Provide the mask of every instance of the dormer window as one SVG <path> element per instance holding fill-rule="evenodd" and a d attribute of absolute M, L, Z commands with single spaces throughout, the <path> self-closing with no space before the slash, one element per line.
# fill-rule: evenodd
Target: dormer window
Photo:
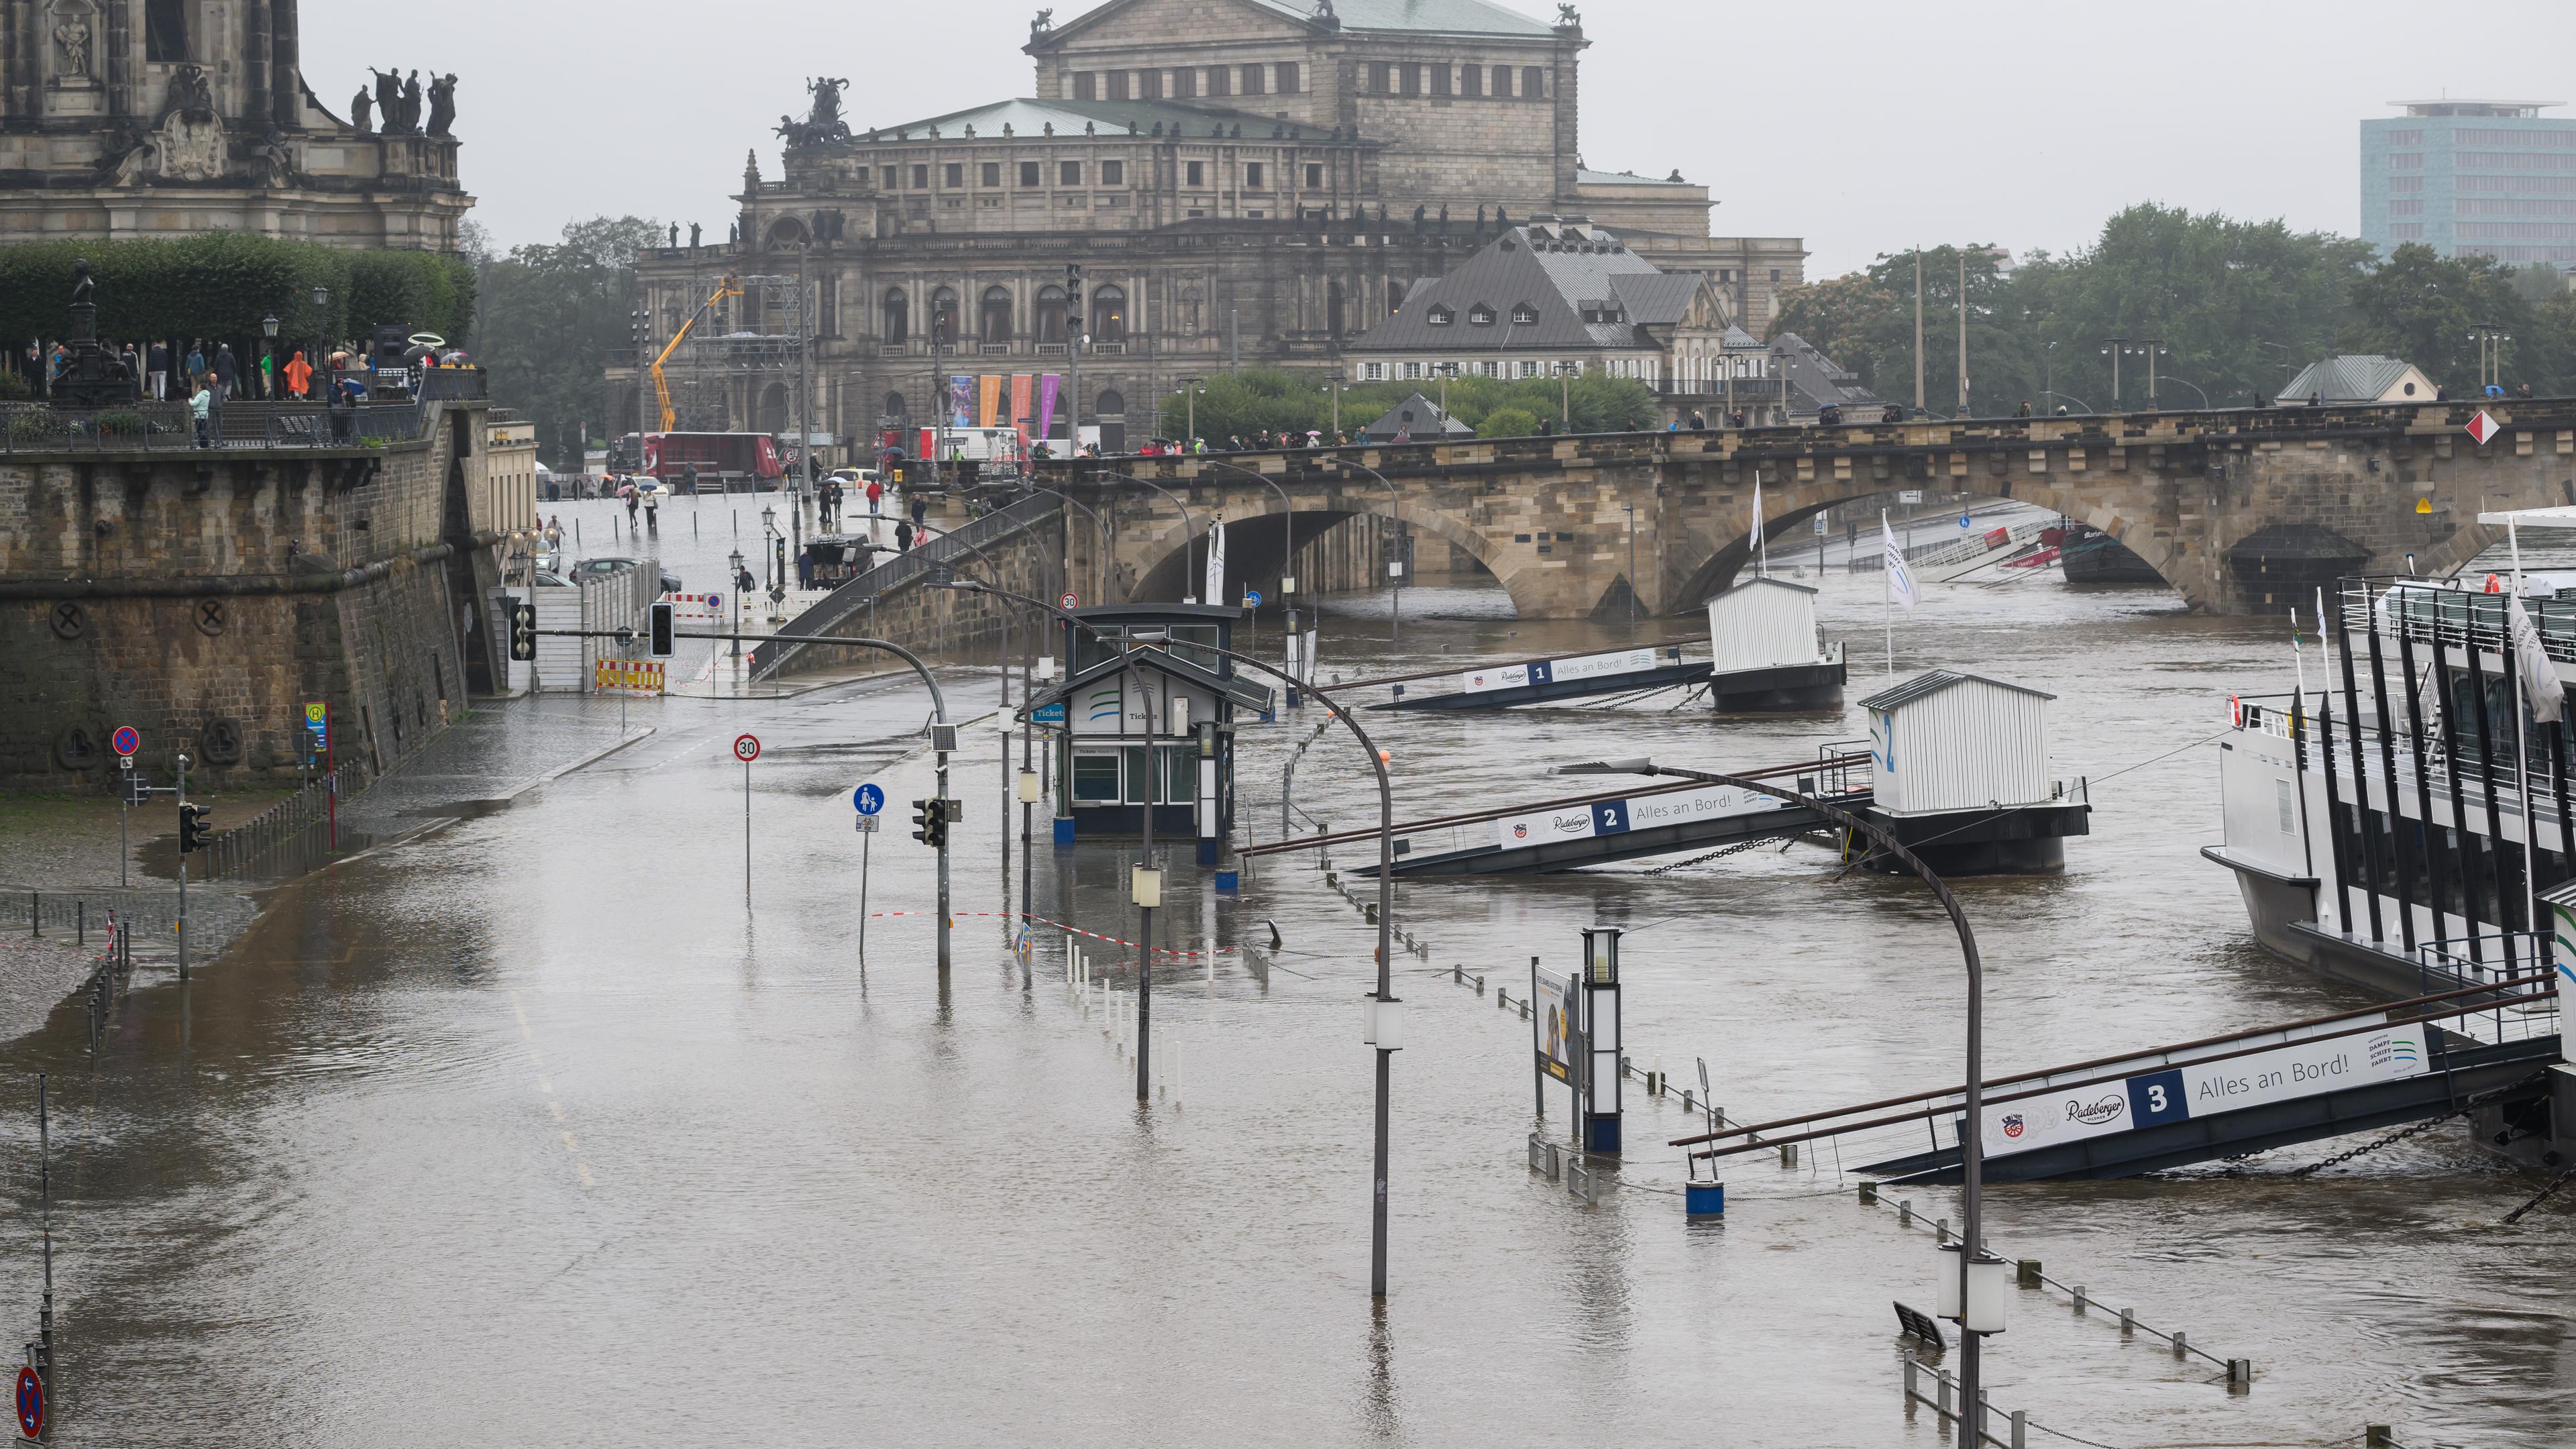
<path fill-rule="evenodd" d="M 1492 326 L 1496 320 L 1496 314 L 1491 305 L 1480 303 L 1472 305 L 1469 315 L 1471 326 Z"/>
<path fill-rule="evenodd" d="M 1534 305 L 1524 302 L 1514 306 L 1511 315 L 1511 322 L 1515 325 L 1534 325 L 1539 321 L 1538 311 Z"/>
<path fill-rule="evenodd" d="M 1448 326 L 1454 321 L 1454 312 L 1446 306 L 1436 305 L 1427 310 L 1426 319 L 1429 326 Z"/>

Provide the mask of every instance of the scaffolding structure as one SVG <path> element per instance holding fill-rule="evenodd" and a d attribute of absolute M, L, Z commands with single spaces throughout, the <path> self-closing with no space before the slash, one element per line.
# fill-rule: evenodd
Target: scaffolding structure
<path fill-rule="evenodd" d="M 742 294 L 737 298 L 715 296 L 724 273 L 693 273 L 688 286 L 691 297 L 699 298 L 694 326 L 662 371 L 671 392 L 672 432 L 764 432 L 780 437 L 791 478 L 803 481 L 808 474 L 799 465 L 809 451 L 813 328 L 812 285 L 802 270 L 797 274 L 743 274 L 734 279 Z M 691 321 L 680 300 L 665 298 L 657 329 L 664 340 Z M 783 415 L 764 409 L 771 387 L 782 390 Z"/>

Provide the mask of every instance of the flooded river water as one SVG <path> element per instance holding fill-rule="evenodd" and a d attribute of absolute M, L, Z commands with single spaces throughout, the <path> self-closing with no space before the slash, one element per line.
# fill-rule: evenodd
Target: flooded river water
<path fill-rule="evenodd" d="M 656 734 L 493 811 L 282 888 L 262 921 L 192 982 L 143 981 L 94 1064 L 73 1011 L 4 1049 L 10 1073 L 52 1072 L 64 1443 L 325 1445 L 751 1443 L 1936 1445 L 1954 1437 L 1902 1406 L 1892 1298 L 1930 1303 L 1933 1238 L 1857 1201 L 1832 1152 L 1736 1162 L 1724 1221 L 1685 1223 L 1672 1137 L 1690 1121 L 1633 1087 L 1622 1186 L 1589 1207 L 1523 1164 L 1532 1111 L 1528 1024 L 1448 977 L 1453 963 L 1522 992 L 1530 954 L 1568 966 L 1585 923 L 1624 923 L 1628 1054 L 1688 1080 L 1701 1057 L 1730 1116 L 1753 1119 L 1956 1082 L 1962 988 L 1955 940 L 1917 885 L 1835 870 L 1810 846 L 1532 879 L 1406 884 L 1398 918 L 1430 951 L 1405 961 L 1408 1047 L 1395 1058 L 1392 1291 L 1381 1311 L 1367 1295 L 1371 1058 L 1359 1035 L 1373 933 L 1305 857 L 1264 862 L 1224 901 L 1176 864 L 1157 939 L 1225 955 L 1157 966 L 1157 1056 L 1178 1052 L 1177 1096 L 1137 1105 L 1131 1068 L 1062 985 L 1060 939 L 1046 932 L 1025 969 L 1009 951 L 994 728 L 971 727 L 958 765 L 958 963 L 941 981 L 925 913 L 862 918 L 850 788 L 875 778 L 893 802 L 871 849 L 870 912 L 929 912 L 931 856 L 905 836 L 904 801 L 931 793 L 918 692 L 886 681 L 760 701 L 661 700 L 633 711 Z M 2409 1446 L 2570 1443 L 2567 1218 L 2496 1222 L 2534 1187 L 2443 1129 L 2308 1179 L 2288 1175 L 2338 1143 L 2152 1180 L 1992 1189 L 1988 1238 L 2109 1306 L 2078 1317 L 2060 1293 L 2019 1292 L 1986 1360 L 1993 1404 L 2109 1446 L 2335 1444 L 2383 1421 Z M 1896 630 L 1897 671 L 1947 664 L 2053 691 L 2056 773 L 2090 777 L 2096 812 L 2062 876 L 1959 881 L 1987 958 L 1989 1064 L 2035 1066 L 2361 1004 L 2252 948 L 2231 878 L 2196 853 L 2220 835 L 2215 744 L 2228 692 L 2287 687 L 2291 645 L 2281 622 L 2193 617 L 2160 590 L 2071 591 L 2049 578 L 1993 588 L 1941 586 Z M 1866 733 L 1856 706 L 1834 716 L 1717 721 L 1701 710 L 1376 717 L 1405 817 L 1574 793 L 1549 765 L 1621 753 L 1720 767 L 1781 763 Z M 1412 592 L 1398 645 L 1369 599 L 1326 620 L 1326 666 L 1357 675 L 1624 644 L 1625 626 L 1517 622 L 1498 594 Z M 1038 911 L 1107 936 L 1132 937 L 1118 848 L 1039 849 Z M 32 1114 L 8 1117 L 7 1295 L 31 1325 L 36 1292 Z M 1355 748 L 1330 735 L 1298 767 L 1298 806 L 1340 828 L 1368 823 L 1375 805 Z M 1823 575 L 1826 629 L 1852 645 L 1855 702 L 1882 676 L 1879 576 Z M 1251 732 L 1241 786 L 1253 836 L 1276 832 L 1279 765 L 1313 720 Z M 2120 1308 L 2257 1370 L 2250 1391 L 2117 1325 Z M 766 747 L 749 774 L 753 882 L 744 904 L 745 771 L 725 750 L 746 729 Z M 1948 1190 L 1912 1190 L 1918 1210 L 1956 1219 Z M 959 690 L 969 712 L 992 708 L 989 670 Z"/>

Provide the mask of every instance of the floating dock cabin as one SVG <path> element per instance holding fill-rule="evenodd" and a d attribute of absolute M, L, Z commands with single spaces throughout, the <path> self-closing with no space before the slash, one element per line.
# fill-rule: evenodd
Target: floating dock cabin
<path fill-rule="evenodd" d="M 1933 670 L 1863 700 L 1869 719 L 1873 796 L 1868 813 L 1937 871 L 1946 874 L 2029 873 L 2063 869 L 2065 837 L 2089 834 L 2089 790 L 2085 781 L 2053 780 L 2050 765 L 2050 694 L 2018 685 L 1947 670 Z M 1903 869 L 1893 859 L 1872 858 L 1872 868 Z"/>
<path fill-rule="evenodd" d="M 1030 705 L 1034 722 L 1050 731 L 1055 759 L 1057 844 L 1088 838 L 1133 839 L 1141 835 L 1149 793 L 1157 841 L 1196 840 L 1201 864 L 1212 864 L 1232 825 L 1234 806 L 1234 734 L 1238 719 L 1268 715 L 1272 692 L 1239 676 L 1233 661 L 1215 651 L 1231 649 L 1240 609 L 1219 606 L 1156 604 L 1094 607 L 1073 612 L 1089 629 L 1060 623 L 1069 668 L 1063 682 L 1038 694 Z"/>
<path fill-rule="evenodd" d="M 1712 597 L 1707 604 L 1712 650 L 1709 683 L 1712 707 L 1721 712 L 1778 712 L 1840 708 L 1847 672 L 1841 643 L 1824 644 L 1815 623 L 1814 589 L 1758 576 Z"/>

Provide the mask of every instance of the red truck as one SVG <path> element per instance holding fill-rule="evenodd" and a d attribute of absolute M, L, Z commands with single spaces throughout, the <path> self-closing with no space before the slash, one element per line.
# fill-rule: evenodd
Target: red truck
<path fill-rule="evenodd" d="M 693 475 L 699 488 L 708 491 L 762 491 L 780 488 L 786 472 L 777 439 L 767 434 L 721 432 L 650 433 L 643 436 L 641 472 L 653 476 L 678 493 L 689 489 Z"/>

